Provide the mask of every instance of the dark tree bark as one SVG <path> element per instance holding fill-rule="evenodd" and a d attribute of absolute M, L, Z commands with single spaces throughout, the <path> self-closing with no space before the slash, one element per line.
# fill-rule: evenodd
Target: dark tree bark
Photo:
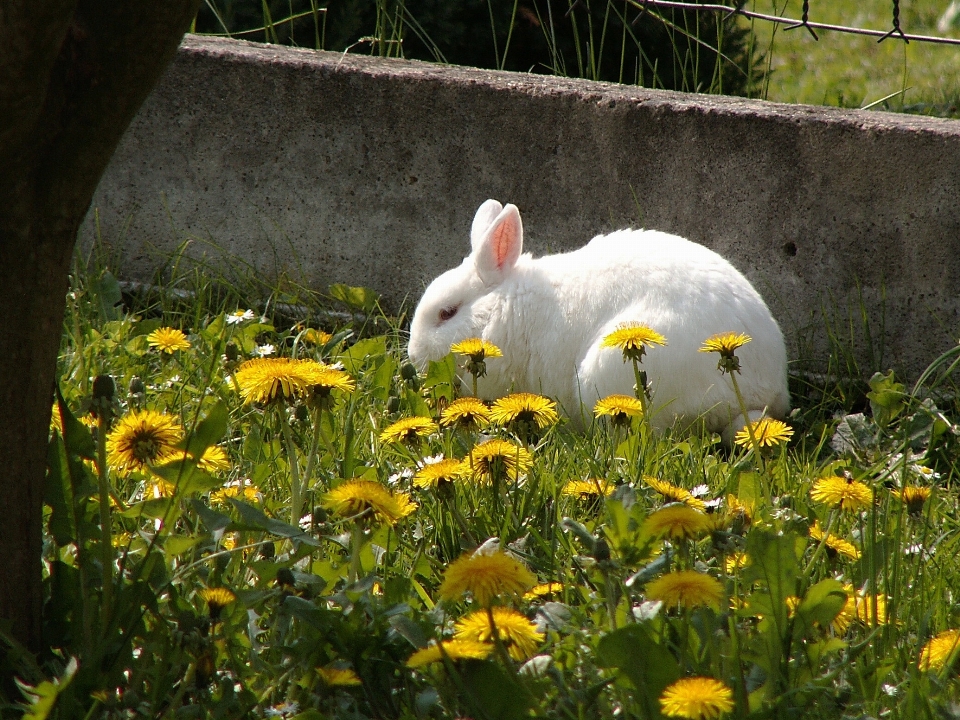
<path fill-rule="evenodd" d="M 47 439 L 70 263 L 78 230 L 100 179 L 121 136 L 172 58 L 202 0 L 1 0 L 0 5 L 0 308 L 4 326 L 0 339 L 0 563 L 0 618 L 11 622 L 14 637 L 32 650 L 40 650 L 42 486 L 45 472 Z"/>

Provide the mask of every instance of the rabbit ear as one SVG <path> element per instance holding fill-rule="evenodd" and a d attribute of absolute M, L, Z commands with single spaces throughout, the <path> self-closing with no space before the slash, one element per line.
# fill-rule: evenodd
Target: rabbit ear
<path fill-rule="evenodd" d="M 476 214 L 472 224 L 471 233 L 471 242 L 473 250 L 475 251 L 485 232 L 503 209 L 502 204 L 497 201 L 492 199 L 488 199 L 481 205 Z"/>
<path fill-rule="evenodd" d="M 473 259 L 481 279 L 485 284 L 498 283 L 514 267 L 522 251 L 522 224 L 518 208 L 512 204 L 508 204 L 495 217 L 484 232 L 473 240 Z M 486 202 L 481 211 L 487 206 Z"/>

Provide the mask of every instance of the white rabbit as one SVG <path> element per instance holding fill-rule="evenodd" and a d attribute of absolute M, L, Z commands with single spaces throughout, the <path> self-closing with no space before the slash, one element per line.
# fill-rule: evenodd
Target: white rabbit
<path fill-rule="evenodd" d="M 601 348 L 601 340 L 623 323 L 640 323 L 666 336 L 667 346 L 649 348 L 641 364 L 651 386 L 651 423 L 657 428 L 669 427 L 678 418 L 684 425 L 702 417 L 708 430 L 720 432 L 727 443 L 745 423 L 729 377 L 718 372 L 718 354 L 697 351 L 710 335 L 728 332 L 747 333 L 753 340 L 736 351 L 742 370 L 737 379 L 752 421 L 764 415 L 781 418 L 789 411 L 785 347 L 781 331 L 761 297 L 742 274 L 715 252 L 677 236 L 650 230 L 624 230 L 598 236 L 576 251 L 537 258 L 522 253 L 522 224 L 517 206 L 487 200 L 478 210 L 471 229 L 472 252 L 461 264 L 436 278 L 426 290 L 413 316 L 408 353 L 412 362 L 421 367 L 448 354 L 452 343 L 477 336 L 500 347 L 504 357 L 488 360 L 478 387 L 480 395 L 493 399 L 513 391 L 537 392 L 555 398 L 576 423 L 591 416 L 595 401 L 613 393 L 634 394 L 634 369 L 618 348 Z"/>

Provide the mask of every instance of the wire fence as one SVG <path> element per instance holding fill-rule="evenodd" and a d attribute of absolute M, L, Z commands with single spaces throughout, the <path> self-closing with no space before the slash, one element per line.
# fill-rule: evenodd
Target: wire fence
<path fill-rule="evenodd" d="M 960 38 L 955 38 L 905 33 L 900 24 L 900 0 L 892 0 L 892 27 L 888 30 L 870 29 L 809 21 L 809 0 L 804 0 L 801 18 L 797 19 L 757 12 L 741 8 L 717 4 L 708 4 L 675 0 L 634 0 L 634 5 L 642 11 L 634 23 L 650 8 L 666 8 L 720 13 L 767 21 L 787 26 L 786 30 L 801 28 L 808 30 L 815 40 L 820 40 L 815 30 L 824 30 L 850 34 L 878 37 L 878 43 L 890 38 L 896 38 L 908 43 L 912 41 L 950 45 L 960 45 Z"/>

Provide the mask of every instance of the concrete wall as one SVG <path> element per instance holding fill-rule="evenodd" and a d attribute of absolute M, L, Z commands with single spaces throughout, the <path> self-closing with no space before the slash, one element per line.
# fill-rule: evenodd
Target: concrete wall
<path fill-rule="evenodd" d="M 596 233 L 624 226 L 645 226 L 685 235 L 724 254 L 756 284 L 781 323 L 795 355 L 825 349 L 821 305 L 859 313 L 861 299 L 877 330 L 884 317 L 888 352 L 882 362 L 916 372 L 957 339 L 960 313 L 960 122 L 692 95 L 530 75 L 502 73 L 187 37 L 176 60 L 129 130 L 103 180 L 95 200 L 104 240 L 123 249 L 123 276 L 147 281 L 183 240 L 192 240 L 188 252 L 217 263 L 218 245 L 267 274 L 289 271 L 319 287 L 334 282 L 371 286 L 395 307 L 406 298 L 415 301 L 426 282 L 467 254 L 469 224 L 477 206 L 488 196 L 519 205 L 529 248 L 536 254 L 578 247 Z M 94 232 L 89 222 L 81 235 L 88 243 Z"/>

